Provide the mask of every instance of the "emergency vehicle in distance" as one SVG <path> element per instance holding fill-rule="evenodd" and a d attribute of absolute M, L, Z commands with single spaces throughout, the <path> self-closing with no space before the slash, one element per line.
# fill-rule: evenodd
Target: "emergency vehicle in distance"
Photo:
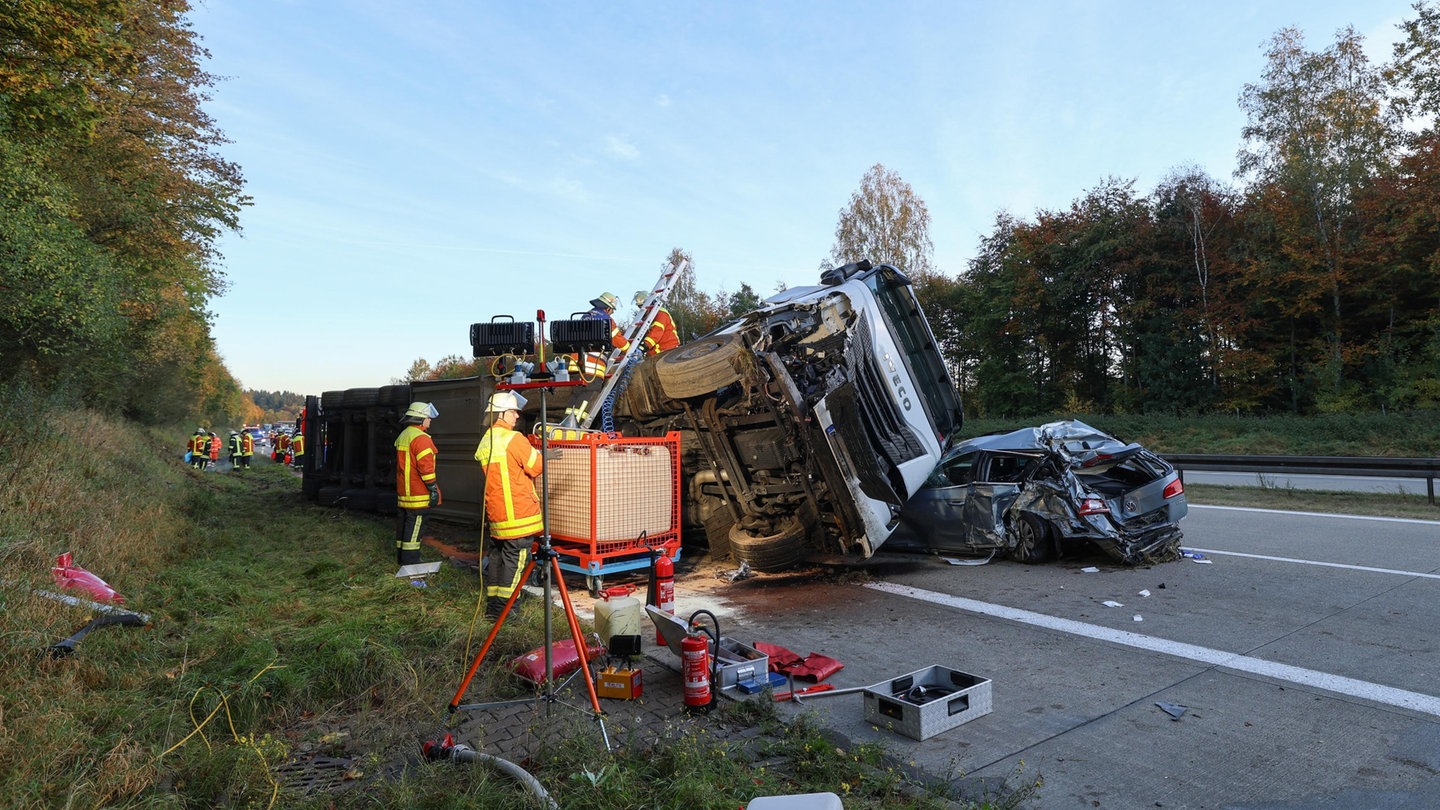
<path fill-rule="evenodd" d="M 802 561 L 828 557 L 869 558 L 897 528 L 901 507 L 922 485 L 962 426 L 963 413 L 952 379 L 907 277 L 893 265 L 859 262 L 823 272 L 819 285 L 791 288 L 769 298 L 757 309 L 709 334 L 631 366 L 623 391 L 612 396 L 605 427 L 631 437 L 680 433 L 682 518 L 687 546 L 702 544 L 762 572 L 784 571 Z M 310 421 L 307 430 L 332 434 L 306 439 L 327 452 L 306 455 L 305 494 L 321 502 L 385 513 L 394 510 L 392 440 L 399 429 L 398 416 L 412 399 L 433 402 L 441 415 L 430 428 L 439 450 L 439 477 L 445 496 L 439 515 L 457 520 L 478 521 L 480 480 L 472 452 L 483 430 L 481 408 L 496 386 L 492 378 L 478 377 L 324 393 L 315 403 L 322 418 Z M 564 409 L 582 402 L 589 389 L 557 388 L 545 398 L 530 396 L 526 414 L 557 422 Z"/>

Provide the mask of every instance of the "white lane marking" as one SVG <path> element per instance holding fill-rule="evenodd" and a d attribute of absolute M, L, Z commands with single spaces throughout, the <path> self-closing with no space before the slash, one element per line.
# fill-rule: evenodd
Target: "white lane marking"
<path fill-rule="evenodd" d="M 1390 574 L 1422 578 L 1440 579 L 1440 574 L 1346 564 L 1291 558 L 1209 549 L 1192 548 L 1187 546 L 1188 550 L 1197 551 L 1207 555 L 1220 555 L 1246 558 L 1344 569 L 1357 571 Z"/>
<path fill-rule="evenodd" d="M 1359 515 L 1322 513 L 1287 510 L 1211 505 L 1189 503 L 1188 508 L 1193 509 L 1250 512 L 1317 517 L 1340 519 L 1359 520 L 1428 525 L 1440 525 L 1440 521 Z"/>
<path fill-rule="evenodd" d="M 1428 695 L 1319 671 L 1277 663 L 1239 654 L 1110 628 L 892 583 L 868 583 L 865 587 L 884 592 L 1034 626 L 1131 647 L 1325 690 L 1424 713 L 1440 717 L 1440 698 Z"/>

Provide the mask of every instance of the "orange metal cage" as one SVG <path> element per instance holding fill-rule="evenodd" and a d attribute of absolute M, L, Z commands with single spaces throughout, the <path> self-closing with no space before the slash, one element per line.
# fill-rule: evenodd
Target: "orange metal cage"
<path fill-rule="evenodd" d="M 606 433 L 584 433 L 572 438 L 550 438 L 546 446 L 554 452 L 546 461 L 548 497 L 548 526 L 554 550 L 560 555 L 562 568 L 597 578 L 604 573 L 649 567 L 651 548 L 659 548 L 674 560 L 680 556 L 680 434 L 672 431 L 661 437 L 628 437 Z"/>

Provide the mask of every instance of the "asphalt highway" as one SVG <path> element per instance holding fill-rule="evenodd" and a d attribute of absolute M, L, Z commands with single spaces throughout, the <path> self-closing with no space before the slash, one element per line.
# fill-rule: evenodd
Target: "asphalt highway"
<path fill-rule="evenodd" d="M 845 667 L 826 681 L 840 689 L 889 684 L 908 673 L 938 665 L 988 681 L 991 709 L 920 742 L 865 719 L 865 691 L 814 696 L 783 705 L 786 712 L 809 712 L 854 740 L 879 741 L 904 761 L 975 787 L 989 780 L 1043 778 L 1036 806 L 1047 808 L 1440 808 L 1440 522 L 1318 515 L 1194 506 L 1183 524 L 1190 559 L 1128 569 L 1097 556 L 1035 566 L 911 555 L 882 556 L 860 575 L 820 578 L 764 576 L 690 590 L 680 581 L 680 613 L 702 604 L 722 612 L 724 636 L 780 645 L 804 657 L 814 651 L 838 659 Z"/>

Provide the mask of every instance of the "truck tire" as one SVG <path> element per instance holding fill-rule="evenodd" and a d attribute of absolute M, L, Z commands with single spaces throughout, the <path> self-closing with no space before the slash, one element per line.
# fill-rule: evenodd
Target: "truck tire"
<path fill-rule="evenodd" d="M 381 387 L 379 391 L 378 404 L 382 406 L 397 406 L 406 407 L 410 404 L 411 388 L 410 384 L 396 384 Z"/>
<path fill-rule="evenodd" d="M 754 535 L 737 522 L 731 526 L 728 535 L 731 556 L 739 562 L 748 564 L 751 569 L 764 573 L 779 573 L 794 567 L 804 558 L 805 527 L 795 516 L 788 516 L 780 525 L 775 533 L 763 536 Z"/>
<path fill-rule="evenodd" d="M 648 361 L 638 365 L 634 370 L 624 393 L 623 398 L 626 410 L 632 419 L 643 421 L 684 412 L 682 408 L 677 407 L 666 395 L 659 382 L 656 372 L 656 362 Z"/>
<path fill-rule="evenodd" d="M 672 399 L 682 399 L 710 394 L 741 378 L 733 362 L 747 350 L 738 334 L 726 333 L 695 340 L 657 356 L 655 371 L 664 393 Z"/>
<path fill-rule="evenodd" d="M 377 405 L 379 400 L 379 388 L 356 388 L 354 389 L 348 389 L 345 395 L 345 404 L 349 407 L 364 407 Z"/>

